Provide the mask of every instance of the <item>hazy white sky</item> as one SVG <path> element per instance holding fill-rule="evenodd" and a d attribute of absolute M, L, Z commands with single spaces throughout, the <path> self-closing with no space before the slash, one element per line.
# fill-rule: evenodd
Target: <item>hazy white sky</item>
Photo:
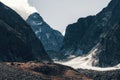
<path fill-rule="evenodd" d="M 28 15 L 36 11 L 36 8 L 40 14 L 43 18 L 51 27 L 60 31 L 63 33 L 68 24 L 70 24 L 76 22 L 80 17 L 84 17 L 90 15 L 94 15 L 99 12 L 105 7 L 107 6 L 107 5 L 111 0 L 0 0 L 1 1 L 15 10 L 21 15 L 23 15 L 21 16 L 25 18 L 23 19 L 26 19 Z M 29 1 L 29 3 L 27 2 Z"/>
<path fill-rule="evenodd" d="M 28 16 L 29 15 L 34 12 L 37 12 L 37 10 L 33 7 L 29 5 L 28 0 L 0 0 L 2 2 L 16 11 L 18 12 L 16 13 L 19 13 L 25 20 Z"/>
<path fill-rule="evenodd" d="M 77 18 L 84 17 L 90 15 L 94 15 L 102 10 L 103 8 L 107 6 L 107 4 L 112 0 L 29 0 L 30 5 L 34 6 L 40 13 L 40 14 L 49 25 L 51 25 L 51 27 L 52 27 L 59 30 L 59 31 L 64 32 L 65 29 L 67 25 L 75 22 L 79 19 Z"/>

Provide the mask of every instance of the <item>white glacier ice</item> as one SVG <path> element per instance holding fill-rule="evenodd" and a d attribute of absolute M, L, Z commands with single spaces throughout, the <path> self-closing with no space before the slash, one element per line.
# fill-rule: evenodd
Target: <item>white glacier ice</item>
<path fill-rule="evenodd" d="M 76 69 L 86 69 L 93 70 L 102 71 L 106 71 L 120 69 L 120 64 L 117 65 L 113 67 L 108 67 L 106 68 L 96 67 L 92 65 L 96 65 L 99 60 L 96 58 L 95 59 L 97 49 L 95 49 L 91 51 L 89 55 L 85 56 L 83 56 L 77 57 L 71 60 L 67 61 L 57 61 L 54 63 L 59 63 L 60 64 L 72 67 Z"/>

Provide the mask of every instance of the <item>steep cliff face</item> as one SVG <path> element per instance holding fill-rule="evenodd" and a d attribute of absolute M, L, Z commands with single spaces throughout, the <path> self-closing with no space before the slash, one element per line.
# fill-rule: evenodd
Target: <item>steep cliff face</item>
<path fill-rule="evenodd" d="M 49 56 L 55 57 L 55 54 L 59 54 L 55 52 L 58 52 L 60 50 L 62 43 L 63 39 L 63 35 L 58 31 L 51 28 L 43 19 L 38 13 L 34 13 L 30 15 L 26 21 L 29 25 L 30 24 L 31 27 L 35 33 L 38 38 L 39 38 L 43 45 L 46 51 L 47 52 L 51 55 Z M 56 53 L 54 54 L 51 53 Z"/>
<path fill-rule="evenodd" d="M 62 53 L 65 53 L 65 55 L 74 55 L 78 56 L 83 54 L 83 50 L 81 46 L 80 48 L 81 44 L 82 44 L 86 42 L 87 41 L 82 42 L 81 40 L 85 35 L 86 34 L 88 29 L 89 29 L 90 26 L 93 22 L 95 18 L 94 16 L 90 16 L 86 18 L 81 18 L 76 22 L 78 23 L 71 24 L 67 27 L 64 39 L 62 49 Z"/>
<path fill-rule="evenodd" d="M 119 0 L 112 0 L 108 6 L 109 7 L 104 8 L 101 12 L 94 16 L 90 16 L 86 18 L 80 18 L 77 23 L 72 24 L 67 27 L 64 40 L 63 43 L 62 50 L 61 48 L 61 53 L 68 55 L 77 55 L 77 56 L 79 55 L 86 54 L 99 42 L 106 33 L 107 31 L 111 30 L 112 27 L 120 20 L 119 17 L 120 16 L 119 11 L 120 13 L 119 9 L 120 7 Z"/>
<path fill-rule="evenodd" d="M 120 63 L 120 31 L 119 33 L 120 29 L 120 23 L 116 23 L 108 33 L 106 33 L 106 34 L 103 38 L 102 36 L 102 40 L 98 43 L 98 46 L 96 46 L 92 49 L 98 48 L 97 49 L 95 53 L 97 55 L 94 56 L 95 58 L 98 62 L 95 64 L 93 64 L 93 66 L 97 66 L 104 67 L 114 66 Z"/>
<path fill-rule="evenodd" d="M 61 43 L 62 45 L 63 38 L 62 34 L 58 31 L 51 28 L 42 18 L 38 13 L 34 13 L 30 15 L 27 20 L 27 23 L 30 24 L 33 30 L 39 39 L 40 39 L 44 46 L 46 51 L 50 50 L 57 51 L 61 48 Z"/>
<path fill-rule="evenodd" d="M 0 2 L 0 61 L 29 61 L 33 60 L 40 61 L 51 61 L 44 49 L 41 43 L 38 38 L 37 38 L 32 30 L 28 24 L 15 12 L 11 9 Z"/>
<path fill-rule="evenodd" d="M 101 34 L 102 38 L 100 42 L 101 46 L 96 53 L 97 55 L 98 53 L 99 65 L 97 66 L 105 67 L 117 65 L 119 62 L 120 64 L 120 57 L 119 59 L 120 55 L 120 31 L 119 33 L 120 29 L 120 1 L 118 0 L 112 0 L 111 4 L 110 5 L 111 7 L 114 3 L 112 14 L 112 15 L 108 23 L 106 24 L 111 24 L 112 26 L 110 30 L 106 32 L 106 35 L 102 35 Z"/>

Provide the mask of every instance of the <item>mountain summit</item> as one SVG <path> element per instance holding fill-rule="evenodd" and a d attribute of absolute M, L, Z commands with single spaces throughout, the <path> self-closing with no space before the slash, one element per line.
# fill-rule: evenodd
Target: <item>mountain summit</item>
<path fill-rule="evenodd" d="M 65 37 L 63 43 L 63 45 L 61 51 L 64 55 L 64 56 L 68 56 L 73 55 L 77 56 L 89 54 L 92 54 L 92 56 L 93 62 L 90 63 L 94 66 L 106 67 L 113 66 L 114 66 L 120 63 L 120 38 L 119 34 L 120 35 L 119 31 L 120 27 L 120 1 L 118 0 L 112 0 L 108 6 L 109 7 L 104 8 L 101 12 L 94 16 L 90 16 L 86 18 L 81 18 L 76 22 L 78 23 L 71 24 L 67 27 Z M 95 53 L 93 54 L 91 53 Z"/>
<path fill-rule="evenodd" d="M 33 61 L 31 60 L 40 61 L 51 61 L 51 60 L 48 55 L 45 51 L 41 43 L 34 33 L 29 25 L 14 11 L 0 2 L 0 61 Z"/>
<path fill-rule="evenodd" d="M 58 52 L 60 49 L 62 45 L 63 37 L 63 35 L 58 31 L 51 28 L 43 19 L 38 13 L 34 13 L 30 15 L 26 21 L 31 27 L 35 33 L 36 35 L 42 43 L 46 51 L 47 52 L 51 54 L 49 55 L 54 55 L 50 53 L 50 52 L 54 53 L 55 51 L 56 54 L 59 54 L 57 53 L 56 52 Z"/>

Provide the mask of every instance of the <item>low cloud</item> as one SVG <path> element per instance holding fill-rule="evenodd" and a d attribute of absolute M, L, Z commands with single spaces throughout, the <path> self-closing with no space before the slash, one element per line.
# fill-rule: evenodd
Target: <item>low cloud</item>
<path fill-rule="evenodd" d="M 37 10 L 33 7 L 28 4 L 28 0 L 0 0 L 2 2 L 6 5 L 13 9 L 14 10 L 25 19 L 27 19 L 28 16 L 34 12 L 37 12 Z"/>

